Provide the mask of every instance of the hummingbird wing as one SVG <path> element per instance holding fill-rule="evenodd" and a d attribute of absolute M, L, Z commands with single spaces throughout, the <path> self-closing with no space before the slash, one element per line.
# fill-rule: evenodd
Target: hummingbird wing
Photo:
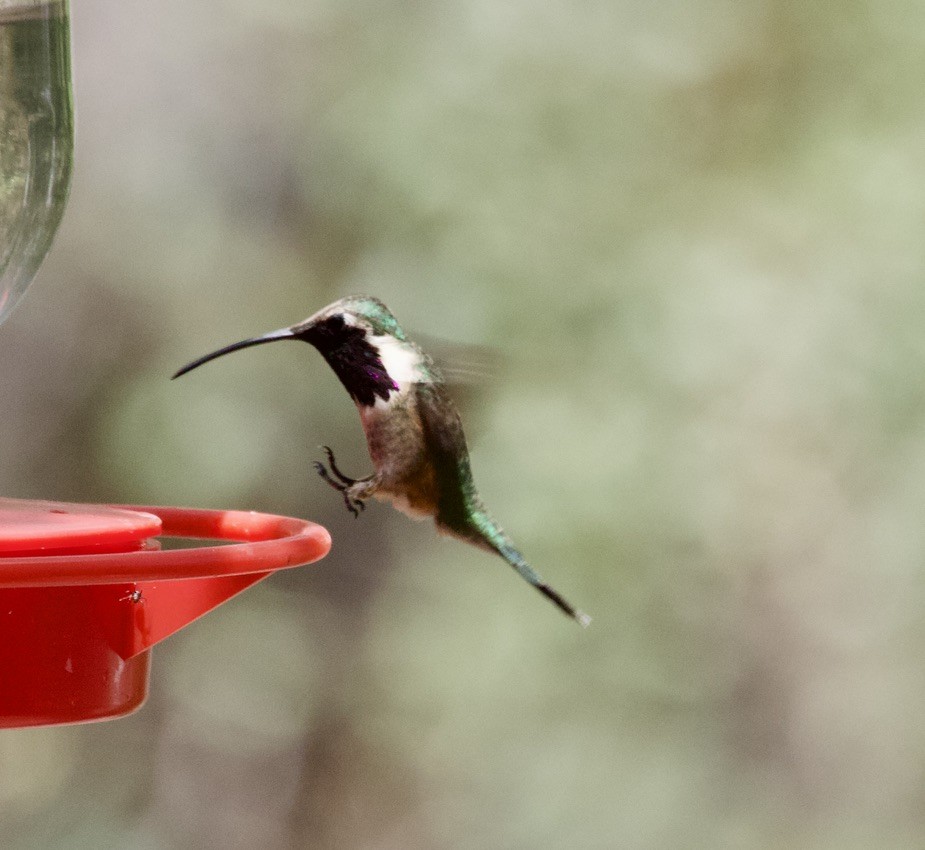
<path fill-rule="evenodd" d="M 481 431 L 480 415 L 485 409 L 484 401 L 489 392 L 498 386 L 499 377 L 502 373 L 505 358 L 498 349 L 489 346 L 465 343 L 415 332 L 414 340 L 427 356 L 442 381 L 444 388 L 456 407 L 466 418 L 468 436 L 470 440 Z"/>
<path fill-rule="evenodd" d="M 472 478 L 467 445 L 459 414 L 445 387 L 439 382 L 419 382 L 415 388 L 418 413 L 428 456 L 434 469 L 439 494 L 435 518 L 438 525 L 447 531 L 471 540 L 470 521 L 473 510 L 481 509 L 481 504 Z"/>
<path fill-rule="evenodd" d="M 427 353 L 446 383 L 488 383 L 499 373 L 502 363 L 502 356 L 498 350 L 489 346 L 462 342 L 415 332 L 413 336 L 416 344 Z"/>

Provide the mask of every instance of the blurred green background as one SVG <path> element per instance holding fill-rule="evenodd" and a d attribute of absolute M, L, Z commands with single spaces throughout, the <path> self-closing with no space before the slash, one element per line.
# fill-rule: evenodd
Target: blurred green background
<path fill-rule="evenodd" d="M 925 8 L 917 4 L 733 0 L 541 2 L 300 0 L 142 3 L 76 0 L 72 16 L 78 143 L 72 198 L 53 250 L 24 302 L 0 331 L 5 438 L 0 442 L 0 492 L 9 496 L 247 508 L 314 518 L 333 531 L 333 553 L 317 565 L 274 577 L 157 648 L 150 702 L 134 717 L 101 725 L 0 733 L 0 835 L 6 848 L 911 848 L 925 846 L 925 618 L 925 389 L 925 104 Z M 500 350 L 504 363 L 471 414 L 474 471 L 487 502 L 540 572 L 596 619 L 583 633 L 497 561 L 377 505 L 355 522 L 311 469 L 320 443 L 332 444 L 345 471 L 370 468 L 355 410 L 333 375 L 310 347 L 271 346 L 224 359 L 171 384 L 172 371 L 208 349 L 296 321 L 348 292 L 381 296 L 408 329 Z"/>

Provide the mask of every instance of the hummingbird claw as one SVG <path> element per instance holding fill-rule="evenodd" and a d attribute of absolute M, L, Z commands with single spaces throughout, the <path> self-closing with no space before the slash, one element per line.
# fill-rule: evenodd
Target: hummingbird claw
<path fill-rule="evenodd" d="M 321 478 L 333 488 L 343 493 L 347 489 L 347 485 L 335 481 L 330 475 L 323 463 L 317 461 L 313 463 L 314 467 Z"/>
<path fill-rule="evenodd" d="M 332 449 L 328 446 L 325 445 L 321 447 L 327 455 L 328 463 L 331 471 L 336 478 L 343 484 L 349 486 L 356 483 L 356 479 L 344 475 L 339 469 L 335 461 Z"/>
<path fill-rule="evenodd" d="M 345 505 L 348 511 L 353 514 L 355 518 L 359 518 L 359 511 L 355 505 L 345 491 L 343 495 Z"/>
<path fill-rule="evenodd" d="M 362 500 L 351 497 L 349 493 L 351 484 L 356 484 L 355 480 L 342 475 L 334 464 L 333 454 L 328 447 L 322 447 L 328 454 L 331 469 L 336 476 L 341 479 L 343 483 L 334 480 L 328 470 L 322 462 L 314 461 L 313 466 L 321 478 L 334 489 L 341 493 L 347 510 L 358 519 L 360 511 L 365 510 L 365 504 Z"/>

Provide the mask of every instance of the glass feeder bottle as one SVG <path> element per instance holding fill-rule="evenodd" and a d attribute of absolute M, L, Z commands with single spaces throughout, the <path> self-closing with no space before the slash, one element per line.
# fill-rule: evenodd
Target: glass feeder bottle
<path fill-rule="evenodd" d="M 67 200 L 73 157 L 73 122 L 68 1 L 38 2 L 34 0 L 0 0 L 0 324 L 5 319 L 34 277 L 51 244 Z"/>

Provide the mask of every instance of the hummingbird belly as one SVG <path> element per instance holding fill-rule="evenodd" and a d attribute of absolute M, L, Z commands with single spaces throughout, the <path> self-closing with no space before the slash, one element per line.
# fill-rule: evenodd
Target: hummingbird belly
<path fill-rule="evenodd" d="M 378 401 L 374 407 L 357 405 L 378 482 L 374 497 L 392 502 L 395 507 L 413 518 L 424 518 L 435 514 L 439 496 L 436 474 L 427 454 L 421 425 L 410 394 L 402 392 L 385 403 Z"/>
<path fill-rule="evenodd" d="M 436 500 L 433 489 L 427 475 L 423 475 L 417 480 L 403 482 L 400 490 L 381 488 L 374 495 L 378 498 L 391 502 L 394 507 L 413 519 L 421 519 L 432 517 L 436 511 Z"/>

